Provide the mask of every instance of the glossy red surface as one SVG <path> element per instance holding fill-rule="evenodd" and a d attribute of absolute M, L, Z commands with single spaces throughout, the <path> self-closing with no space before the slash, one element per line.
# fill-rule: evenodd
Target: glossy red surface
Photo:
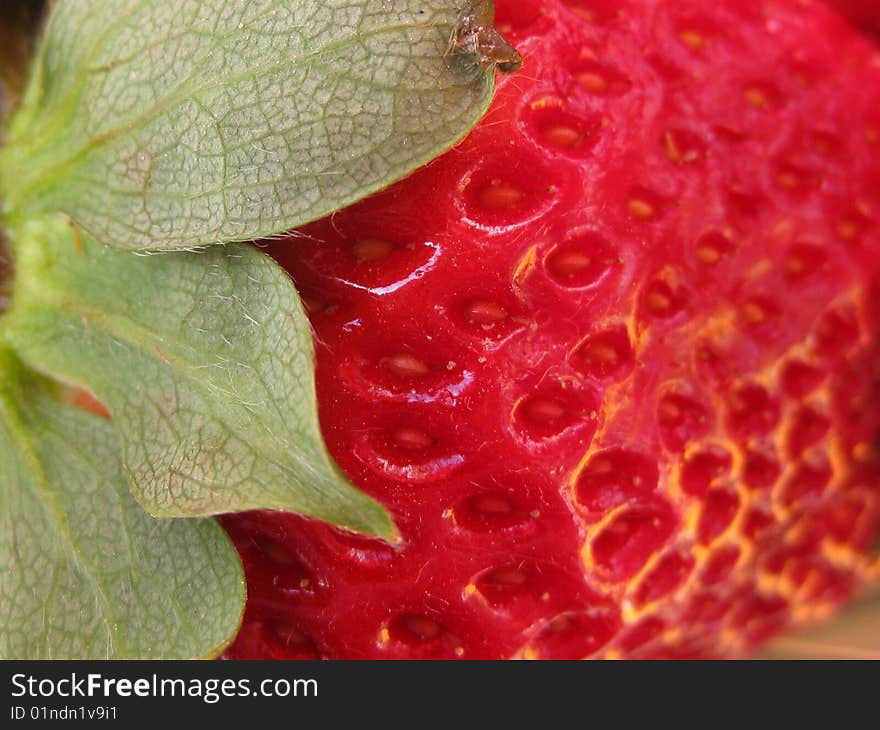
<path fill-rule="evenodd" d="M 877 569 L 869 550 L 880 520 L 878 465 L 880 272 L 880 55 L 817 2 L 498 0 L 498 24 L 525 56 L 524 69 L 501 81 L 491 112 L 468 138 L 445 156 L 386 191 L 268 247 L 292 274 L 307 304 L 315 333 L 321 425 L 332 454 L 354 482 L 389 506 L 405 540 L 397 549 L 290 515 L 255 513 L 224 518 L 247 566 L 249 601 L 244 626 L 227 656 L 277 658 L 715 657 L 739 655 L 789 625 L 826 616 Z"/>

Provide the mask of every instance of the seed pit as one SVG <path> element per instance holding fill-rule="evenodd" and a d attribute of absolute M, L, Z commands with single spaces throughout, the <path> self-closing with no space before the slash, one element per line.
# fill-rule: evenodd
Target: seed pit
<path fill-rule="evenodd" d="M 497 179 L 493 179 L 478 192 L 478 199 L 480 204 L 489 211 L 503 211 L 512 209 L 516 207 L 524 197 L 524 193 L 517 187 L 510 183 Z"/>
<path fill-rule="evenodd" d="M 687 13 L 683 13 L 675 22 L 678 39 L 689 48 L 695 51 L 702 51 L 710 41 L 720 34 L 717 24 L 706 16 Z"/>
<path fill-rule="evenodd" d="M 492 230 L 518 225 L 531 221 L 551 208 L 558 198 L 559 182 L 559 170 L 535 155 L 523 149 L 511 148 L 484 162 L 463 177 L 456 203 L 466 221 L 478 228 Z"/>
<path fill-rule="evenodd" d="M 760 489 L 769 489 L 775 484 L 781 473 L 781 467 L 777 460 L 772 455 L 756 450 L 748 450 L 745 454 L 743 473 L 744 482 L 751 488 Z"/>
<path fill-rule="evenodd" d="M 731 573 L 738 563 L 740 556 L 740 548 L 736 545 L 726 545 L 716 549 L 705 564 L 700 574 L 700 578 L 702 583 L 707 586 L 715 585 L 725 580 Z"/>
<path fill-rule="evenodd" d="M 799 360 L 794 360 L 787 362 L 780 376 L 782 390 L 789 398 L 798 399 L 806 397 L 818 387 L 826 377 L 826 373 L 819 368 Z"/>
<path fill-rule="evenodd" d="M 713 484 L 730 473 L 732 458 L 728 451 L 720 447 L 710 446 L 687 457 L 682 465 L 681 474 L 681 488 L 688 495 L 699 498 L 703 497 Z"/>
<path fill-rule="evenodd" d="M 694 348 L 694 365 L 702 380 L 710 383 L 717 387 L 722 386 L 727 387 L 732 374 L 729 360 L 725 355 L 715 344 L 703 340 Z"/>
<path fill-rule="evenodd" d="M 598 608 L 590 610 L 564 613 L 557 616 L 541 629 L 530 641 L 525 651 L 526 656 L 547 660 L 575 660 L 585 658 L 593 654 L 612 639 L 620 631 L 621 622 L 617 613 L 605 608 Z"/>
<path fill-rule="evenodd" d="M 662 212 L 665 206 L 664 200 L 655 192 L 643 186 L 635 186 L 629 192 L 626 203 L 626 208 L 631 218 L 635 220 L 645 222 L 656 219 Z"/>
<path fill-rule="evenodd" d="M 790 194 L 803 196 L 817 189 L 821 184 L 821 178 L 817 172 L 785 161 L 777 166 L 776 183 L 780 188 Z"/>
<path fill-rule="evenodd" d="M 597 62 L 590 53 L 586 54 L 582 53 L 571 62 L 569 67 L 575 84 L 592 95 L 609 97 L 620 95 L 627 92 L 631 87 L 631 83 L 628 78 L 615 69 Z"/>
<path fill-rule="evenodd" d="M 800 456 L 808 449 L 824 439 L 830 428 L 830 422 L 828 418 L 811 407 L 803 406 L 798 409 L 793 416 L 786 440 L 786 449 L 791 457 L 796 458 Z"/>
<path fill-rule="evenodd" d="M 596 414 L 600 404 L 598 397 L 591 391 L 571 386 L 566 387 L 561 383 L 548 383 L 539 388 L 536 392 L 520 400 L 514 408 L 513 419 L 517 429 L 522 437 L 529 442 L 536 442 L 555 437 L 577 425 L 588 424 L 593 431 L 596 425 Z"/>
<path fill-rule="evenodd" d="M 624 632 L 618 641 L 617 644 L 624 653 L 629 654 L 657 639 L 667 627 L 664 621 L 658 618 L 652 616 L 639 622 Z"/>
<path fill-rule="evenodd" d="M 524 327 L 528 326 L 527 315 L 522 309 L 522 302 L 517 300 L 504 280 L 500 278 L 497 282 L 477 282 L 469 280 L 460 281 L 456 290 L 478 292 L 476 297 L 469 296 L 461 297 L 455 292 L 446 300 L 442 300 L 437 304 L 447 313 L 450 320 L 465 333 L 478 340 L 481 348 L 491 348 L 493 343 L 503 340 Z"/>
<path fill-rule="evenodd" d="M 803 576 L 799 582 L 802 593 L 807 600 L 832 604 L 840 604 L 853 594 L 855 587 L 854 575 L 845 568 L 838 568 L 818 559 L 809 564 L 804 566 L 805 570 Z"/>
<path fill-rule="evenodd" d="M 711 424 L 710 415 L 706 407 L 694 399 L 680 394 L 667 394 L 661 398 L 658 408 L 658 422 L 661 437 L 666 448 L 671 451 L 681 451 L 686 444 L 690 441 L 699 439 L 707 433 Z"/>
<path fill-rule="evenodd" d="M 853 546 L 857 550 L 863 551 L 870 549 L 873 533 L 873 525 L 872 520 L 862 519 L 867 515 L 871 514 L 869 504 L 865 497 L 858 494 L 854 495 L 842 494 L 837 496 L 825 509 L 825 522 L 832 538 L 840 544 Z"/>
<path fill-rule="evenodd" d="M 496 608 L 502 607 L 522 597 L 533 595 L 534 591 L 528 575 L 525 570 L 517 566 L 505 566 L 484 571 L 472 580 L 479 592 L 490 605 Z"/>
<path fill-rule="evenodd" d="M 385 259 L 395 250 L 396 246 L 389 241 L 383 239 L 373 238 L 363 238 L 355 241 L 352 246 L 352 252 L 355 258 L 360 262 L 373 262 Z"/>
<path fill-rule="evenodd" d="M 566 409 L 564 405 L 556 401 L 545 398 L 538 397 L 529 399 L 523 402 L 522 411 L 522 416 L 534 422 L 544 424 L 560 421 L 566 414 Z"/>
<path fill-rule="evenodd" d="M 721 620 L 730 608 L 729 601 L 722 599 L 713 592 L 703 590 L 694 594 L 687 608 L 684 613 L 683 620 L 689 624 L 705 625 L 712 624 Z"/>
<path fill-rule="evenodd" d="M 291 623 L 279 620 L 271 622 L 267 628 L 276 647 L 286 659 L 308 660 L 319 659 L 320 655 L 313 641 L 298 627 Z"/>
<path fill-rule="evenodd" d="M 839 238 L 848 243 L 856 242 L 866 234 L 872 225 L 870 220 L 862 211 L 855 207 L 849 207 L 837 212 L 835 230 Z"/>
<path fill-rule="evenodd" d="M 607 329 L 589 336 L 576 347 L 572 355 L 572 365 L 586 375 L 601 380 L 623 378 L 633 367 L 635 358 L 627 330 L 622 326 Z"/>
<path fill-rule="evenodd" d="M 747 325 L 751 327 L 759 327 L 777 318 L 779 313 L 779 309 L 775 302 L 768 297 L 764 296 L 755 296 L 747 299 L 743 302 L 740 308 L 740 313 L 742 318 Z"/>
<path fill-rule="evenodd" d="M 742 535 L 753 542 L 759 539 L 769 531 L 776 523 L 773 515 L 758 508 L 752 508 L 746 514 L 742 524 Z"/>
<path fill-rule="evenodd" d="M 831 479 L 832 473 L 828 462 L 823 461 L 818 463 L 809 463 L 803 462 L 797 465 L 794 473 L 786 479 L 782 489 L 781 499 L 783 504 L 789 507 L 807 502 L 814 501 L 821 496 Z"/>
<path fill-rule="evenodd" d="M 696 244 L 696 252 L 698 261 L 702 264 L 708 266 L 713 266 L 721 262 L 723 258 L 729 255 L 733 252 L 734 247 L 731 241 L 724 235 L 718 231 L 708 231 L 700 236 Z"/>
<path fill-rule="evenodd" d="M 737 628 L 738 632 L 752 644 L 756 644 L 761 642 L 780 631 L 789 620 L 788 604 L 784 598 L 777 596 L 762 596 L 757 594 L 741 600 L 731 609 L 730 623 Z"/>
<path fill-rule="evenodd" d="M 702 50 L 706 44 L 706 40 L 704 36 L 698 32 L 693 30 L 683 30 L 679 32 L 679 37 L 682 42 L 694 50 Z"/>
<path fill-rule="evenodd" d="M 314 317 L 320 314 L 331 311 L 332 306 L 318 298 L 307 294 L 302 294 L 301 297 L 302 304 L 305 311 L 309 317 Z"/>
<path fill-rule="evenodd" d="M 429 448 L 435 444 L 434 440 L 425 432 L 418 429 L 406 427 L 400 427 L 393 430 L 391 434 L 391 440 L 394 445 L 405 451 L 415 452 L 422 451 Z"/>
<path fill-rule="evenodd" d="M 440 252 L 436 242 L 423 240 L 409 214 L 402 215 L 397 226 L 399 237 L 391 238 L 387 236 L 388 223 L 384 214 L 378 212 L 357 222 L 352 219 L 354 213 L 336 215 L 332 224 L 327 220 L 314 224 L 295 240 L 283 239 L 269 245 L 268 252 L 297 279 L 298 288 L 302 289 L 310 312 L 331 314 L 340 308 L 341 291 L 337 286 L 340 282 L 361 289 L 400 289 L 418 280 L 416 272 L 429 268 Z"/>
<path fill-rule="evenodd" d="M 817 353 L 830 360 L 843 359 L 858 342 L 860 333 L 858 323 L 855 312 L 849 307 L 840 307 L 828 311 L 822 316 L 816 328 L 815 335 L 815 348 Z"/>
<path fill-rule="evenodd" d="M 583 157 L 589 154 L 599 139 L 598 132 L 602 125 L 596 120 L 587 119 L 565 111 L 561 106 L 564 102 L 555 97 L 547 99 L 539 99 L 529 107 L 524 123 L 529 133 L 540 145 L 572 156 Z"/>
<path fill-rule="evenodd" d="M 404 482 L 411 485 L 440 481 L 446 479 L 464 463 L 464 457 L 448 447 L 441 446 L 425 432 L 419 429 L 403 426 L 385 432 L 369 433 L 356 440 L 353 447 L 353 454 L 358 460 L 384 479 Z"/>
<path fill-rule="evenodd" d="M 644 309 L 647 314 L 658 319 L 669 319 L 675 316 L 685 309 L 687 305 L 687 293 L 683 287 L 678 286 L 674 287 L 664 279 L 656 279 L 647 286 L 643 295 Z"/>
<path fill-rule="evenodd" d="M 409 379 L 416 379 L 428 374 L 430 370 L 424 362 L 413 355 L 403 352 L 380 360 L 380 364 L 398 378 Z"/>
<path fill-rule="evenodd" d="M 508 316 L 507 311 L 499 304 L 495 302 L 478 300 L 474 300 L 465 305 L 465 318 L 470 323 L 490 328 L 506 320 Z"/>
<path fill-rule="evenodd" d="M 719 537 L 733 521 L 740 507 L 740 498 L 736 492 L 716 488 L 711 490 L 705 499 L 697 531 L 698 541 L 706 546 Z"/>
<path fill-rule="evenodd" d="M 677 521 L 670 507 L 664 503 L 630 508 L 607 525 L 592 542 L 590 548 L 595 563 L 609 579 L 618 582 L 625 581 L 640 571 L 649 558 L 664 545 L 674 532 Z"/>
<path fill-rule="evenodd" d="M 332 551 L 335 558 L 355 565 L 358 570 L 365 569 L 385 568 L 399 554 L 396 550 L 385 542 L 377 539 L 364 537 L 327 526 L 322 526 L 322 541 L 327 545 L 327 549 Z"/>
<path fill-rule="evenodd" d="M 545 265 L 550 277 L 560 285 L 569 288 L 584 288 L 596 285 L 606 277 L 612 268 L 620 261 L 613 248 L 601 237 L 593 233 L 585 233 L 573 237 L 559 244 L 552 249 L 546 258 Z"/>
<path fill-rule="evenodd" d="M 676 165 L 687 165 L 696 163 L 702 160 L 705 156 L 706 145 L 700 137 L 691 131 L 682 129 L 671 129 L 664 134 L 662 142 L 663 149 L 668 159 Z"/>
<path fill-rule="evenodd" d="M 618 506 L 652 492 L 658 485 L 658 470 L 655 462 L 642 454 L 624 449 L 609 449 L 594 454 L 578 475 L 575 487 L 575 499 L 580 507 L 597 517 Z"/>
<path fill-rule="evenodd" d="M 276 540 L 266 537 L 257 537 L 252 540 L 266 560 L 260 564 L 260 579 L 281 591 L 301 591 L 314 589 L 315 583 L 310 574 L 297 555 L 284 545 Z M 258 576 L 250 576 L 250 580 L 256 580 Z"/>
<path fill-rule="evenodd" d="M 640 583 L 634 595 L 634 601 L 637 606 L 642 606 L 665 597 L 679 588 L 690 574 L 694 566 L 694 556 L 677 552 L 673 552 L 664 556 Z"/>
<path fill-rule="evenodd" d="M 529 522 L 530 516 L 526 510 L 522 509 L 504 494 L 497 492 L 485 492 L 467 498 L 455 508 L 454 513 L 455 522 L 462 527 L 471 531 L 485 533 L 517 527 Z"/>
<path fill-rule="evenodd" d="M 826 250 L 814 244 L 798 243 L 791 247 L 786 254 L 783 264 L 784 272 L 786 277 L 793 280 L 798 280 L 813 276 L 821 272 L 826 266 L 828 262 L 828 255 Z"/>
<path fill-rule="evenodd" d="M 414 645 L 432 642 L 444 636 L 445 631 L 442 625 L 431 617 L 422 614 L 410 613 L 405 613 L 396 617 L 389 623 L 388 628 L 389 635 L 392 640 L 408 645 Z"/>
<path fill-rule="evenodd" d="M 743 98 L 748 105 L 756 109 L 764 111 L 779 109 L 785 102 L 785 97 L 774 83 L 766 81 L 753 81 L 746 86 L 743 91 Z"/>
<path fill-rule="evenodd" d="M 749 384 L 737 388 L 732 395 L 729 402 L 729 409 L 728 428 L 735 437 L 743 438 L 753 435 L 763 435 L 772 431 L 777 425 L 780 415 L 780 408 L 778 403 L 767 391 L 764 387 L 756 384 Z"/>

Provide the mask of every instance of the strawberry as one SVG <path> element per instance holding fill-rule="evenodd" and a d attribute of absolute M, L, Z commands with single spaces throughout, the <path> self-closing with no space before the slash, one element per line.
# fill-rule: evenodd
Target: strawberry
<path fill-rule="evenodd" d="M 523 69 L 501 81 L 491 112 L 464 142 L 440 159 L 372 198 L 265 245 L 293 276 L 310 312 L 317 348 L 317 380 L 323 433 L 334 457 L 354 483 L 391 509 L 404 540 L 396 547 L 288 514 L 258 512 L 226 517 L 224 523 L 243 557 L 250 594 L 245 620 L 229 658 L 449 658 L 714 657 L 742 655 L 784 628 L 826 616 L 878 570 L 870 549 L 880 521 L 880 475 L 876 441 L 880 422 L 880 55 L 819 3 L 802 0 L 626 0 L 498 0 L 497 25 L 525 57 Z"/>

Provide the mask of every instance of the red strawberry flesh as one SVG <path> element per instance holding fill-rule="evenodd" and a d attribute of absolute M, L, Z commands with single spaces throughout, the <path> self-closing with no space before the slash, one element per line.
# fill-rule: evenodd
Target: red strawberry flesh
<path fill-rule="evenodd" d="M 875 0 L 826 0 L 826 3 L 859 28 L 872 35 L 875 39 L 880 40 L 880 4 Z"/>
<path fill-rule="evenodd" d="M 498 0 L 497 23 L 526 58 L 524 68 L 501 82 L 492 110 L 457 148 L 381 194 L 272 243 L 268 249 L 292 274 L 308 307 L 315 333 L 321 426 L 333 456 L 355 484 L 388 505 L 405 539 L 398 549 L 290 515 L 257 512 L 224 518 L 245 562 L 250 596 L 244 625 L 228 656 L 236 658 L 451 658 L 712 657 L 741 655 L 788 626 L 824 617 L 878 571 L 870 549 L 880 521 L 878 324 L 880 316 L 880 53 L 817 2 Z"/>

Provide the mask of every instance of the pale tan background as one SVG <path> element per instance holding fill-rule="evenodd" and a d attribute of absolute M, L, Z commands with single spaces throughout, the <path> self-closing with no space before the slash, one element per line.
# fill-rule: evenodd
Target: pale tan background
<path fill-rule="evenodd" d="M 785 636 L 770 643 L 759 657 L 766 659 L 880 659 L 880 585 L 876 584 L 825 623 Z"/>

